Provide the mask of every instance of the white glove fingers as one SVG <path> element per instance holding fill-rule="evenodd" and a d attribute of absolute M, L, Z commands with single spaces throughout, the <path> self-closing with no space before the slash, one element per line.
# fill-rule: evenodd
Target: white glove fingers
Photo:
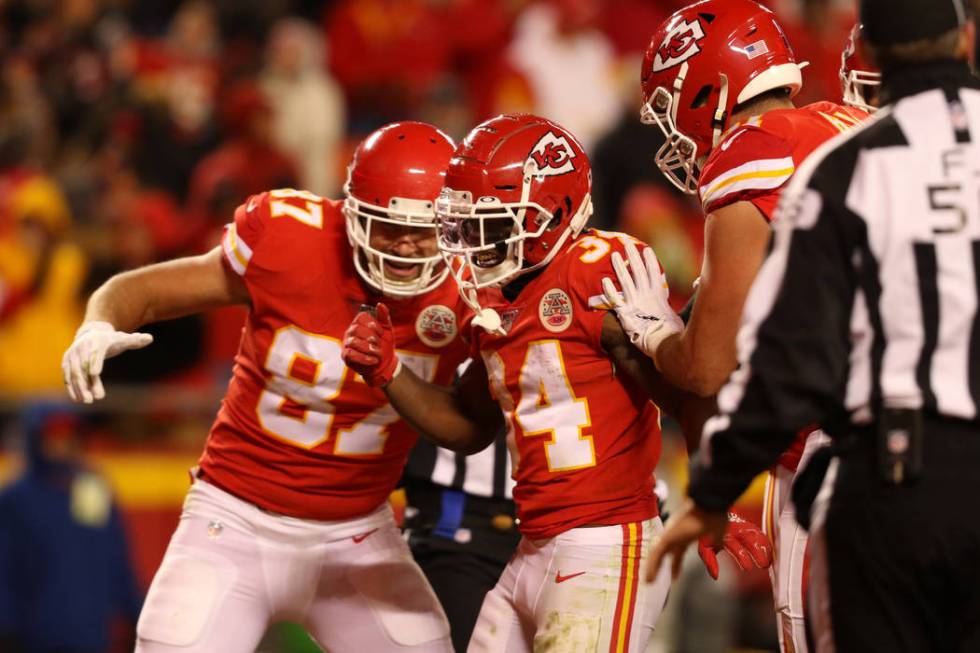
<path fill-rule="evenodd" d="M 99 348 L 92 352 L 88 358 L 87 372 L 90 377 L 98 377 L 101 373 L 103 368 L 104 360 L 106 356 L 106 350 Z"/>
<path fill-rule="evenodd" d="M 621 286 L 625 303 L 629 304 L 633 302 L 637 294 L 635 285 L 630 270 L 628 270 L 622 257 L 618 252 L 613 252 L 611 259 L 613 267 Z"/>
<path fill-rule="evenodd" d="M 622 297 L 609 277 L 604 277 L 601 282 L 605 301 L 608 305 L 614 308 L 618 308 L 624 304 Z"/>
<path fill-rule="evenodd" d="M 136 332 L 129 335 L 130 340 L 135 344 L 129 349 L 136 349 L 143 348 L 151 344 L 154 339 L 153 335 L 142 332 Z"/>
<path fill-rule="evenodd" d="M 80 398 L 84 403 L 92 403 L 93 399 L 86 380 L 81 361 L 79 357 L 74 357 L 71 366 L 71 382 L 76 396 Z"/>
<path fill-rule="evenodd" d="M 663 287 L 666 289 L 666 276 L 662 271 L 658 260 L 655 253 L 652 248 L 646 248 L 643 253 L 644 260 L 649 282 L 652 288 Z"/>
<path fill-rule="evenodd" d="M 110 358 L 124 351 L 143 348 L 153 342 L 153 336 L 149 334 L 136 332 L 138 333 L 131 333 L 119 334 L 117 338 L 108 346 L 105 357 Z"/>
<path fill-rule="evenodd" d="M 77 402 L 80 400 L 74 389 L 71 379 L 71 373 L 70 364 L 66 356 L 62 363 L 63 377 L 64 383 L 69 396 L 73 402 Z"/>
<path fill-rule="evenodd" d="M 102 382 L 100 376 L 96 376 L 91 378 L 91 391 L 93 396 L 95 400 L 102 400 L 105 396 L 105 390 Z"/>
<path fill-rule="evenodd" d="M 105 392 L 103 384 L 100 377 L 103 367 L 105 356 L 105 351 L 100 349 L 93 353 L 90 359 L 88 370 L 88 379 L 94 399 L 99 400 L 105 397 Z"/>
<path fill-rule="evenodd" d="M 629 262 L 638 292 L 642 295 L 646 294 L 651 290 L 647 276 L 648 274 L 638 249 L 632 240 L 627 240 L 625 244 L 625 249 Z"/>

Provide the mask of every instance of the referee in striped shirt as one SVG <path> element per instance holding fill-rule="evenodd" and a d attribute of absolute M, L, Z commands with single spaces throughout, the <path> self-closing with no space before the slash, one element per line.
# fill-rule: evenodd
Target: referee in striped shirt
<path fill-rule="evenodd" d="M 703 533 L 722 536 L 726 510 L 756 474 L 771 466 L 801 427 L 817 423 L 835 439 L 823 474 L 809 469 L 803 475 L 816 476 L 811 528 L 810 624 L 818 651 L 980 651 L 980 373 L 980 85 L 966 63 L 974 47 L 975 27 L 962 0 L 861 0 L 861 16 L 871 56 L 881 66 L 884 108 L 868 123 L 827 143 L 805 162 L 786 191 L 776 222 L 773 247 L 749 294 L 738 339 L 740 365 L 718 397 L 720 414 L 707 422 L 702 447 L 693 465 L 687 507 L 673 519 L 650 557 L 650 576 L 669 552 L 676 570 L 685 547 Z M 794 488 L 798 514 L 807 512 L 805 487 Z"/>
<path fill-rule="evenodd" d="M 511 476 L 511 460 L 506 441 L 506 433 L 502 431 L 488 448 L 469 457 L 434 445 L 421 438 L 410 455 L 403 478 L 407 501 L 405 529 L 413 556 L 422 569 L 437 595 L 450 623 L 453 646 L 458 653 L 465 651 L 485 595 L 496 583 L 520 540 L 512 493 L 515 482 Z"/>

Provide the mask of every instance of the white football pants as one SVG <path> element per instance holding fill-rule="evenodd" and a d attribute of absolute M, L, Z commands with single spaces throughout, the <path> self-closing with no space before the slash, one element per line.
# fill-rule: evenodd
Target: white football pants
<path fill-rule="evenodd" d="M 804 600 L 806 585 L 808 534 L 796 521 L 795 511 L 791 498 L 791 491 L 795 473 L 778 464 L 767 476 L 765 488 L 762 522 L 763 531 L 769 538 L 773 546 L 773 563 L 769 570 L 775 608 L 780 648 L 783 653 L 807 653 Z M 831 441 L 822 431 L 815 431 L 808 436 L 798 469 L 802 469 L 814 451 Z"/>
<path fill-rule="evenodd" d="M 253 653 L 270 623 L 287 619 L 302 624 L 321 646 L 332 653 L 423 652 L 452 653 L 448 622 L 435 596 L 400 535 L 388 504 L 361 518 L 331 522 L 298 519 L 266 512 L 201 480 L 196 480 L 187 495 L 179 524 L 152 583 L 137 628 L 136 653 Z"/>
<path fill-rule="evenodd" d="M 665 603 L 670 581 L 669 565 L 665 565 L 653 584 L 645 584 L 642 579 L 643 569 L 651 543 L 664 529 L 658 519 L 613 526 L 576 528 L 549 539 L 534 541 L 524 538 L 494 589 L 485 598 L 468 649 L 469 653 L 584 652 L 639 652 L 644 650 Z"/>

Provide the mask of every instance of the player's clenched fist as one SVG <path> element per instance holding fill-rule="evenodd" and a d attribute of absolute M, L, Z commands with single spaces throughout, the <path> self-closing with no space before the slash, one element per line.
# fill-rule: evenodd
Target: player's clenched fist
<path fill-rule="evenodd" d="M 371 387 L 385 387 L 400 370 L 401 364 L 395 353 L 393 327 L 388 309 L 383 303 L 378 303 L 374 312 L 363 310 L 356 316 L 345 334 L 342 355 L 344 361 L 349 367 L 362 376 Z"/>
<path fill-rule="evenodd" d="M 66 388 L 73 401 L 91 403 L 106 396 L 100 377 L 105 359 L 113 357 L 127 350 L 143 348 L 153 342 L 153 336 L 145 333 L 129 333 L 117 331 L 111 323 L 100 321 L 90 321 L 83 324 L 77 331 L 73 342 L 63 356 L 62 367 Z"/>

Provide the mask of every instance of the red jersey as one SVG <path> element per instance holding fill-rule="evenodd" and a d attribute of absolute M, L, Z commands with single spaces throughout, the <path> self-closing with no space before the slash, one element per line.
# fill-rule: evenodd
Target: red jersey
<path fill-rule="evenodd" d="M 772 110 L 730 127 L 710 153 L 699 177 L 699 194 L 705 215 L 737 201 L 751 201 L 771 221 L 780 193 L 797 168 L 810 153 L 827 140 L 860 123 L 868 114 L 860 110 L 830 102 L 818 102 L 798 108 Z"/>
<path fill-rule="evenodd" d="M 500 298 L 488 304 L 500 314 L 507 335 L 495 336 L 477 327 L 470 330 L 473 346 L 486 364 L 491 389 L 506 417 L 516 485 L 513 493 L 522 533 L 532 539 L 550 537 L 583 524 L 617 524 L 651 518 L 657 514 L 653 473 L 661 452 L 659 411 L 640 388 L 616 374 L 614 365 L 600 343 L 602 323 L 608 309 L 602 303 L 601 278 L 616 278 L 609 253 L 622 250 L 626 235 L 587 230 L 522 289 L 513 303 Z"/>
<path fill-rule="evenodd" d="M 206 480 L 264 509 L 299 518 L 336 521 L 366 514 L 384 502 L 398 481 L 409 451 L 418 437 L 397 415 L 380 389 L 371 388 L 341 361 L 342 337 L 362 304 L 374 304 L 380 297 L 367 291 L 354 269 L 339 201 L 324 200 L 310 193 L 286 189 L 253 196 L 235 212 L 234 222 L 226 227 L 222 242 L 226 264 L 244 279 L 252 300 L 228 390 L 210 433 L 200 464 Z M 469 350 L 458 334 L 464 309 L 451 277 L 427 294 L 389 302 L 400 361 L 424 379 L 447 385 Z"/>
<path fill-rule="evenodd" d="M 869 115 L 864 111 L 830 102 L 818 102 L 799 108 L 772 110 L 729 128 L 707 159 L 699 180 L 699 193 L 705 215 L 739 201 L 751 201 L 771 222 L 782 189 L 803 160 L 825 141 L 858 124 Z M 812 431 L 808 430 L 801 433 L 790 449 L 782 455 L 778 463 L 795 472 L 803 452 L 807 435 Z"/>

